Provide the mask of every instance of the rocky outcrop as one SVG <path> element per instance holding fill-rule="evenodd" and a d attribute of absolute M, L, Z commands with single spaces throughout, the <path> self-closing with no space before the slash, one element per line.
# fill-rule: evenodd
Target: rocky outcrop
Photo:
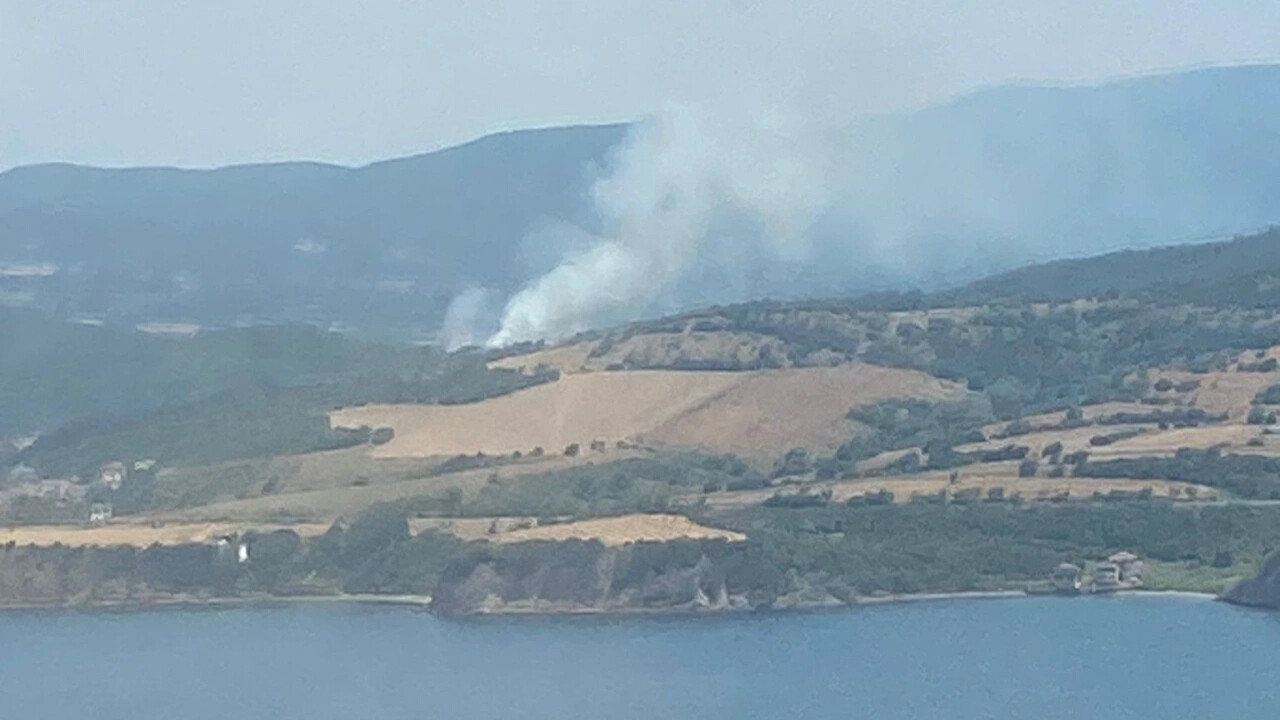
<path fill-rule="evenodd" d="M 1226 592 L 1222 598 L 1228 602 L 1249 606 L 1280 609 L 1280 553 L 1266 562 L 1256 577 L 1243 581 Z"/>
<path fill-rule="evenodd" d="M 433 596 L 433 608 L 442 615 L 533 612 L 546 613 L 596 612 L 698 612 L 819 607 L 847 604 L 847 594 L 820 575 L 808 576 L 794 572 L 763 574 L 753 563 L 759 559 L 745 543 L 719 540 L 685 540 L 635 543 L 621 547 L 607 547 L 597 541 L 570 540 L 557 542 L 536 541 L 479 549 L 454 560 L 443 574 Z"/>
<path fill-rule="evenodd" d="M 677 550 L 670 547 L 671 543 L 641 543 L 612 549 L 596 541 L 571 540 L 560 542 L 530 542 L 482 551 L 459 559 L 447 568 L 434 594 L 433 607 L 442 614 L 459 615 L 492 612 L 552 612 L 641 610 L 668 611 L 725 608 L 730 606 L 723 570 L 701 550 L 702 543 L 681 543 Z"/>

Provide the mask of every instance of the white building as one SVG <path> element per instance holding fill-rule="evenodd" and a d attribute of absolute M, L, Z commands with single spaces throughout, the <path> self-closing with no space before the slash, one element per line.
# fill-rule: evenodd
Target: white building
<path fill-rule="evenodd" d="M 120 488 L 126 480 L 127 474 L 127 468 L 123 462 L 115 461 L 104 464 L 100 468 L 99 481 L 111 490 L 116 490 Z"/>

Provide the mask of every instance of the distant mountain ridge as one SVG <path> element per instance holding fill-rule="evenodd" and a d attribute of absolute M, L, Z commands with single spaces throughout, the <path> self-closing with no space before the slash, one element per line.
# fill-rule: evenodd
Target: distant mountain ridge
<path fill-rule="evenodd" d="M 305 162 L 195 170 L 152 168 L 109 170 L 66 165 L 39 165 L 0 172 L 0 304 L 34 307 L 64 318 L 87 316 L 127 325 L 151 320 L 192 322 L 215 326 L 282 321 L 351 328 L 376 337 L 425 340 L 438 328 L 450 298 L 470 287 L 490 288 L 495 303 L 554 266 L 582 235 L 568 226 L 595 229 L 589 190 L 629 131 L 625 124 L 505 132 L 445 150 L 353 168 Z M 1219 68 L 1136 78 L 1090 87 L 989 89 L 916 113 L 853 120 L 843 161 L 857 169 L 829 216 L 818 223 L 812 256 L 786 264 L 765 256 L 734 259 L 727 269 L 703 266 L 658 309 L 636 307 L 636 317 L 764 297 L 801 298 L 899 289 L 956 287 L 1011 268 L 1061 257 L 1168 244 L 1182 238 L 1227 234 L 1280 223 L 1280 65 Z M 1012 274 L 988 283 L 1024 283 L 1029 292 L 1046 292 L 1036 273 L 1067 273 L 1069 265 Z M 36 277 L 13 268 L 36 264 L 55 266 L 57 272 Z"/>
<path fill-rule="evenodd" d="M 155 168 L 111 170 L 65 165 L 26 166 L 0 174 L 0 261 L 55 263 L 61 276 L 43 281 L 41 291 L 57 300 L 38 304 L 64 311 L 99 311 L 105 306 L 130 320 L 158 313 L 214 324 L 249 319 L 336 321 L 367 325 L 434 325 L 452 295 L 468 285 L 512 287 L 540 268 L 524 268 L 519 243 L 539 222 L 581 221 L 582 197 L 607 154 L 626 132 L 622 126 L 586 126 L 503 133 L 445 150 L 353 168 L 307 163 L 238 166 L 211 170 Z"/>
<path fill-rule="evenodd" d="M 1258 304 L 1246 297 L 1250 280 L 1265 275 L 1280 275 L 1280 227 L 1224 241 L 1114 252 L 1087 258 L 1057 260 L 1000 273 L 954 290 L 938 293 L 931 301 L 946 304 L 983 304 L 998 298 L 1016 298 L 1032 301 L 1058 301 L 1111 294 L 1162 294 L 1173 300 L 1192 302 L 1203 301 L 1199 295 L 1216 288 L 1237 294 L 1236 302 Z M 1280 293 L 1275 293 L 1271 301 L 1280 304 Z"/>

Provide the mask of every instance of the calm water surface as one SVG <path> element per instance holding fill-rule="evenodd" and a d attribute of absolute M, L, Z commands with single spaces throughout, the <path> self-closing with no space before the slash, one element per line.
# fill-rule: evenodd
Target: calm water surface
<path fill-rule="evenodd" d="M 1233 718 L 1280 719 L 1280 616 L 1187 598 L 1127 598 L 954 601 L 868 608 L 836 613 L 697 619 L 508 619 L 450 622 L 407 610 L 346 605 L 116 613 L 0 612 L 0 718 L 92 718 L 99 720 L 250 718 L 504 718 L 604 719 L 625 718 L 1073 718 Z"/>

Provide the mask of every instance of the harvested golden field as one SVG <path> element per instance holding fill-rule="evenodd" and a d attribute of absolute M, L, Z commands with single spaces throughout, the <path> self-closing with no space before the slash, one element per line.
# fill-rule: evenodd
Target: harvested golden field
<path fill-rule="evenodd" d="M 84 526 L 49 525 L 0 528 L 0 543 L 14 542 L 19 545 L 47 546 L 56 544 L 77 547 L 129 545 L 144 548 L 153 544 L 172 545 L 191 543 L 209 543 L 224 535 L 240 534 L 248 531 L 269 532 L 279 529 L 289 529 L 305 537 L 323 534 L 329 527 L 328 523 L 278 524 L 258 524 L 234 522 L 168 523 L 155 527 L 148 523 L 113 522 L 104 525 Z"/>
<path fill-rule="evenodd" d="M 1047 498 L 1065 490 L 1071 500 L 1089 500 L 1097 492 L 1107 493 L 1112 490 L 1136 491 L 1150 486 L 1155 496 L 1187 498 L 1187 489 L 1193 487 L 1196 499 L 1207 500 L 1217 498 L 1217 492 L 1209 487 L 1169 480 L 1137 480 L 1121 478 L 1054 478 L 1042 477 L 1022 478 L 1016 477 L 1016 463 L 973 466 L 960 469 L 957 484 L 950 485 L 948 471 L 929 472 L 916 475 L 870 478 L 822 483 L 814 487 L 833 489 L 832 502 L 843 502 L 852 497 L 881 490 L 892 491 L 896 503 L 910 502 L 912 493 L 929 494 L 948 488 L 953 492 L 970 488 L 979 488 L 984 495 L 990 488 L 1001 487 L 1007 495 L 1019 493 L 1028 501 Z M 726 507 L 761 503 L 780 489 L 771 488 L 762 490 L 738 491 L 714 493 L 706 496 L 708 505 Z"/>
<path fill-rule="evenodd" d="M 868 473 L 882 470 L 890 464 L 911 453 L 923 453 L 922 449 L 917 447 L 887 451 L 873 456 L 857 462 L 857 467 L 860 473 Z"/>
<path fill-rule="evenodd" d="M 526 354 L 494 360 L 490 366 L 531 372 L 540 366 L 554 367 L 565 373 L 600 371 L 619 366 L 631 369 L 654 369 L 678 367 L 683 363 L 709 362 L 737 363 L 742 367 L 756 367 L 763 353 L 783 363 L 787 357 L 786 344 L 777 338 L 746 331 L 703 330 L 696 332 L 671 333 L 647 333 L 583 342 L 541 350 Z"/>
<path fill-rule="evenodd" d="M 501 517 L 454 518 L 412 518 L 409 522 L 413 535 L 429 531 L 450 533 L 465 541 L 481 540 L 502 543 L 542 540 L 596 539 L 607 545 L 613 546 L 642 541 L 667 541 L 677 539 L 723 539 L 736 542 L 745 539 L 745 535 L 732 531 L 700 525 L 681 515 L 657 514 L 632 514 L 623 516 L 602 517 L 570 522 L 556 522 L 533 527 L 519 527 L 533 522 L 533 518 Z"/>
<path fill-rule="evenodd" d="M 1190 393 L 1190 401 L 1192 405 L 1217 413 L 1227 412 L 1233 421 L 1243 421 L 1255 395 L 1269 386 L 1280 382 L 1280 373 L 1230 372 L 1211 372 L 1204 374 L 1176 373 L 1163 373 L 1162 375 L 1174 380 L 1199 379 L 1200 386 Z"/>
<path fill-rule="evenodd" d="M 451 534 L 464 541 L 490 540 L 490 530 L 495 522 L 514 522 L 512 518 L 488 517 L 431 517 L 427 518 L 409 518 L 410 533 L 415 536 L 424 532 L 438 532 Z"/>
<path fill-rule="evenodd" d="M 220 501 L 196 507 L 152 513 L 148 518 L 180 522 L 217 521 L 277 522 L 330 522 L 341 516 L 354 514 L 374 504 L 439 493 L 455 487 L 469 493 L 479 489 L 493 476 L 503 479 L 590 463 L 600 459 L 586 456 L 573 458 L 553 456 L 536 463 L 518 463 L 433 476 L 415 477 L 399 481 L 323 488 L 310 491 L 274 494 Z M 619 452 L 611 455 L 610 460 L 636 456 L 636 452 Z"/>
<path fill-rule="evenodd" d="M 685 517 L 678 515 L 633 514 L 624 516 L 606 517 L 501 532 L 490 536 L 490 540 L 501 543 L 510 543 L 537 540 L 561 541 L 570 539 L 597 540 L 608 546 L 619 546 L 637 542 L 650 541 L 662 542 L 679 539 L 722 539 L 730 541 L 741 541 L 747 538 L 742 533 L 700 525 Z"/>
<path fill-rule="evenodd" d="M 851 407 L 899 397 L 938 399 L 961 396 L 962 387 L 920 372 L 861 364 L 834 367 L 800 368 L 747 372 L 632 371 L 580 373 L 497 398 L 464 405 L 373 405 L 337 410 L 330 415 L 333 426 L 388 426 L 395 429 L 395 439 L 373 451 L 375 457 L 423 457 L 474 453 L 505 454 L 539 447 L 556 454 L 573 442 L 585 449 L 596 439 L 612 448 L 618 440 L 633 440 L 676 448 L 695 448 L 757 456 L 774 455 L 793 446 L 827 447 L 847 437 L 848 424 L 844 416 Z"/>
<path fill-rule="evenodd" d="M 1145 433 L 1136 437 L 1118 441 L 1108 446 L 1091 449 L 1091 454 L 1098 457 L 1117 455 L 1151 455 L 1163 452 L 1171 453 L 1180 448 L 1206 449 L 1217 446 L 1243 450 L 1250 439 L 1261 436 L 1260 427 L 1238 424 L 1224 424 L 1187 428 L 1181 428 Z"/>
<path fill-rule="evenodd" d="M 589 363 L 589 354 L 596 345 L 596 341 L 588 341 L 567 345 L 559 346 L 524 354 L 500 358 L 487 363 L 491 368 L 516 370 L 531 373 L 540 367 L 555 368 L 566 374 L 582 371 Z"/>
<path fill-rule="evenodd" d="M 1150 413 L 1157 407 L 1135 402 L 1122 402 L 1118 401 L 1081 406 L 1084 421 L 1094 421 L 1101 417 L 1123 412 L 1142 413 Z M 1063 421 L 1065 413 L 1061 411 L 1028 416 L 1022 419 L 1033 429 L 1047 429 L 1056 427 Z M 989 437 L 1001 433 L 1008 425 L 1009 421 L 1002 421 L 982 427 L 982 431 Z M 1098 429 L 1094 427 L 1096 435 Z"/>
<path fill-rule="evenodd" d="M 395 439 L 373 451 L 376 457 L 425 457 L 475 453 L 504 454 L 541 447 L 549 453 L 560 453 L 568 444 L 577 443 L 584 449 L 596 439 L 613 445 L 617 440 L 630 439 L 700 405 L 743 380 L 738 373 L 693 373 L 662 371 L 588 373 L 565 376 L 559 380 L 484 401 L 459 405 L 371 405 L 337 410 L 330 415 L 333 426 L 389 426 L 395 429 Z"/>
<path fill-rule="evenodd" d="M 1157 435 L 1155 426 L 1115 425 L 1112 426 L 1089 426 L 1064 430 L 1046 430 L 1005 438 L 988 440 L 983 442 L 965 444 L 956 446 L 956 451 L 967 452 L 993 450 L 1010 445 L 1017 445 L 1030 447 L 1030 457 L 1039 458 L 1044 447 L 1060 441 L 1066 454 L 1082 449 L 1091 453 L 1105 451 L 1108 447 L 1092 447 L 1089 440 L 1095 436 L 1131 430 L 1143 430 L 1145 434 Z"/>
<path fill-rule="evenodd" d="M 962 396 L 963 387 L 920 372 L 863 364 L 852 364 L 834 367 L 802 368 L 746 373 L 743 380 L 712 400 L 677 416 L 643 436 L 649 441 L 675 447 L 694 447 L 749 456 L 774 456 L 792 447 L 829 448 L 848 438 L 849 424 L 845 416 L 853 406 L 872 404 L 893 398 L 945 399 Z"/>
<path fill-rule="evenodd" d="M 269 494 L 294 493 L 349 486 L 353 484 L 377 484 L 402 481 L 425 476 L 439 463 L 437 459 L 382 459 L 372 457 L 369 447 L 362 446 L 337 450 L 217 463 L 213 465 L 166 468 L 157 475 L 157 505 L 161 507 L 182 507 Z"/>
<path fill-rule="evenodd" d="M 613 366 L 644 368 L 680 367 L 680 363 L 719 362 L 737 363 L 739 367 L 757 367 L 762 353 L 783 363 L 787 357 L 786 344 L 776 338 L 750 332 L 716 331 L 703 331 L 691 333 L 645 333 L 610 342 L 607 349 L 589 362 L 590 369 L 603 369 Z"/>

